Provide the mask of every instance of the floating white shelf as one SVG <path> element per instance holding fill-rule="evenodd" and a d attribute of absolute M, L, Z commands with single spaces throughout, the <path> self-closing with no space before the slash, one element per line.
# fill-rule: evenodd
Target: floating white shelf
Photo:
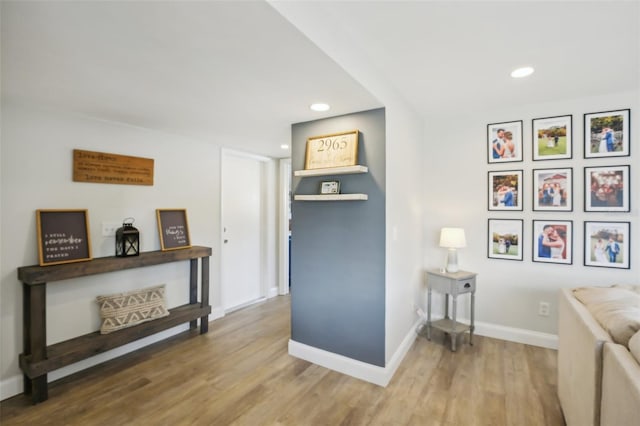
<path fill-rule="evenodd" d="M 355 165 L 353 166 L 348 166 L 328 168 L 316 169 L 304 170 L 300 170 L 294 171 L 294 176 L 304 177 L 313 176 L 340 175 L 352 174 L 367 173 L 369 167 L 360 165 Z"/>
<path fill-rule="evenodd" d="M 308 195 L 295 195 L 293 200 L 302 201 L 349 201 L 364 200 L 368 200 L 368 194 L 354 193 L 352 194 L 330 194 Z"/>

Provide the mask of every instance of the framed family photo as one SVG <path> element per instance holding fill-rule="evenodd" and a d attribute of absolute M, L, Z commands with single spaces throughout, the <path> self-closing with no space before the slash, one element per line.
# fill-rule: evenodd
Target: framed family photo
<path fill-rule="evenodd" d="M 511 170 L 509 171 L 496 171 L 488 172 L 488 210 L 523 211 L 522 194 L 522 182 L 523 170 Z"/>
<path fill-rule="evenodd" d="M 585 247 L 584 266 L 590 266 L 626 269 L 630 269 L 630 222 L 613 222 L 591 221 L 585 223 Z"/>
<path fill-rule="evenodd" d="M 590 167 L 585 167 L 584 177 L 585 181 L 585 211 L 590 212 L 630 212 L 630 165 L 622 165 L 620 166 Z"/>
<path fill-rule="evenodd" d="M 572 115 L 542 118 L 532 120 L 532 135 L 533 161 L 544 160 L 567 159 L 572 158 Z"/>
<path fill-rule="evenodd" d="M 621 110 L 584 114 L 584 136 L 585 134 L 584 158 L 630 156 L 630 109 L 623 109 Z"/>
<path fill-rule="evenodd" d="M 522 249 L 523 227 L 523 219 L 488 219 L 488 257 L 498 259 L 514 260 L 523 261 Z"/>
<path fill-rule="evenodd" d="M 532 261 L 537 262 L 565 264 L 572 264 L 573 255 L 572 251 L 573 243 L 573 221 L 551 220 L 533 220 L 533 252 Z"/>
<path fill-rule="evenodd" d="M 489 163 L 517 162 L 523 160 L 522 155 L 522 148 L 523 144 L 522 139 L 522 120 L 510 122 L 487 124 L 487 138 L 488 160 Z"/>
<path fill-rule="evenodd" d="M 572 190 L 573 186 L 572 177 L 572 168 L 559 168 L 555 169 L 533 169 L 533 211 L 572 211 Z"/>

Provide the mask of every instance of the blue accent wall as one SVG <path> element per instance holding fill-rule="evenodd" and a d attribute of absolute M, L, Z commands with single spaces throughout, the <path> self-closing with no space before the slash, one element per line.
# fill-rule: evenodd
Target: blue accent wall
<path fill-rule="evenodd" d="M 385 366 L 385 112 L 383 108 L 309 122 L 294 124 L 292 128 L 292 170 L 303 170 L 307 138 L 357 129 L 360 131 L 358 149 L 358 164 L 368 166 L 370 172 L 365 174 L 293 178 L 292 185 L 293 194 L 319 194 L 322 180 L 340 180 L 342 193 L 368 193 L 368 201 L 293 201 L 291 231 L 291 337 L 294 341 L 381 367 Z"/>

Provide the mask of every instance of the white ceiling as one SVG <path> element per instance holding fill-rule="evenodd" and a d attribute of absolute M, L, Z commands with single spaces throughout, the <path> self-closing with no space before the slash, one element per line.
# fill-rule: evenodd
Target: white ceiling
<path fill-rule="evenodd" d="M 205 140 L 225 146 L 275 157 L 289 156 L 279 145 L 289 142 L 291 123 L 384 106 L 272 7 L 263 1 L 237 2 L 204 1 L 196 2 L 147 1 L 137 2 L 2 2 L 2 99 L 46 106 Z M 455 2 L 344 1 L 275 2 L 293 24 L 308 22 L 343 34 L 342 44 L 367 60 L 367 67 L 391 85 L 425 119 L 438 115 L 525 103 L 548 102 L 640 88 L 640 1 L 566 2 Z M 536 73 L 526 80 L 513 80 L 508 75 L 512 68 L 525 64 L 535 65 Z M 332 103 L 332 111 L 320 114 L 309 111 L 307 105 L 320 99 Z"/>

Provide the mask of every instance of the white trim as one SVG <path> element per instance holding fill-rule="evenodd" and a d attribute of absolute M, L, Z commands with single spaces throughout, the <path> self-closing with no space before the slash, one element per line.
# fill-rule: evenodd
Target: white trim
<path fill-rule="evenodd" d="M 275 287 L 275 286 L 268 289 L 267 298 L 268 299 L 275 297 L 279 295 L 279 291 L 278 287 Z"/>
<path fill-rule="evenodd" d="M 551 349 L 558 350 L 558 336 L 553 334 L 546 333 L 523 329 L 481 322 L 475 322 L 475 334 L 507 341 L 526 344 Z"/>
<path fill-rule="evenodd" d="M 266 301 L 266 297 L 260 297 L 260 298 L 238 305 L 229 308 L 225 310 L 225 314 L 228 314 L 241 309 L 251 306 L 255 304 L 261 303 Z"/>
<path fill-rule="evenodd" d="M 208 318 L 209 322 L 214 321 L 221 318 L 225 316 L 225 312 L 223 308 L 221 307 L 214 307 L 213 309 L 212 307 L 212 312 L 210 313 Z"/>
<path fill-rule="evenodd" d="M 279 162 L 279 191 L 280 195 L 279 212 L 279 256 L 278 263 L 279 267 L 278 274 L 278 287 L 280 295 L 285 295 L 289 293 L 289 228 L 290 206 L 291 178 L 291 159 L 281 159 Z"/>
<path fill-rule="evenodd" d="M 14 396 L 23 393 L 24 390 L 23 385 L 23 375 L 17 375 L 0 381 L 0 401 Z"/>
<path fill-rule="evenodd" d="M 398 348 L 393 355 L 389 361 L 386 366 L 388 377 L 387 383 L 389 382 L 404 359 L 404 358 L 411 348 L 417 336 L 416 331 L 418 327 L 422 322 L 422 320 L 418 319 L 411 328 L 409 332 L 405 337 Z"/>
<path fill-rule="evenodd" d="M 248 158 L 263 162 L 267 162 L 272 160 L 271 158 L 264 156 L 243 151 L 222 147 L 220 152 L 225 155 L 231 155 L 239 157 Z"/>
<path fill-rule="evenodd" d="M 299 358 L 338 372 L 384 387 L 386 387 L 390 381 L 415 340 L 416 336 L 415 329 L 419 322 L 419 320 L 411 329 L 389 362 L 386 367 L 380 367 L 320 349 L 291 340 L 288 343 L 289 355 Z"/>

